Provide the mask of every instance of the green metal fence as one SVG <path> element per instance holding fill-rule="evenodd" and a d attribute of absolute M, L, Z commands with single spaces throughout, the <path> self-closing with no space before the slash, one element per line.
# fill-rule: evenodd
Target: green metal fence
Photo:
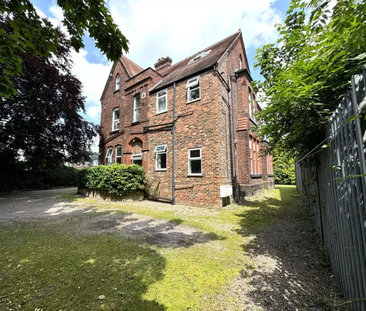
<path fill-rule="evenodd" d="M 332 271 L 342 293 L 349 302 L 349 309 L 366 311 L 366 164 L 365 159 L 366 125 L 364 109 L 366 105 L 366 71 L 352 78 L 352 87 L 349 94 L 344 98 L 330 120 L 327 130 L 328 139 L 305 159 L 296 164 L 296 180 L 298 189 L 309 212 L 314 222 L 316 229 L 321 237 L 324 247 L 325 254 L 329 255 Z"/>

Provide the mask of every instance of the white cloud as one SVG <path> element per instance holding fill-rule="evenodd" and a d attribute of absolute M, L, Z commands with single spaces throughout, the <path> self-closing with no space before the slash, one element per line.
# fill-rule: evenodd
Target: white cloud
<path fill-rule="evenodd" d="M 100 115 L 101 109 L 100 105 L 94 105 L 92 106 L 87 107 L 86 111 L 86 115 L 92 119 L 92 120 L 100 122 Z"/>
<path fill-rule="evenodd" d="M 281 21 L 280 13 L 271 6 L 275 0 L 248 1 L 238 0 L 228 0 L 224 2 L 215 0 L 209 2 L 189 0 L 178 2 L 163 0 L 152 1 L 148 0 L 129 0 L 125 1 L 115 0 L 110 0 L 109 4 L 112 15 L 121 30 L 130 41 L 130 54 L 126 55 L 142 67 L 152 66 L 157 59 L 163 56 L 171 56 L 173 62 L 177 62 L 206 47 L 234 33 L 241 27 L 247 50 L 251 47 L 258 47 L 265 43 L 276 41 L 277 35 L 274 24 Z"/>
<path fill-rule="evenodd" d="M 88 53 L 86 50 L 82 50 L 78 53 L 73 50 L 71 54 L 72 59 L 74 63 L 73 65 L 72 72 L 83 84 L 83 93 L 87 98 L 87 102 L 98 103 L 101 96 L 107 79 L 111 68 L 111 64 L 109 63 L 105 65 L 101 63 L 92 63 L 88 61 L 86 57 Z"/>

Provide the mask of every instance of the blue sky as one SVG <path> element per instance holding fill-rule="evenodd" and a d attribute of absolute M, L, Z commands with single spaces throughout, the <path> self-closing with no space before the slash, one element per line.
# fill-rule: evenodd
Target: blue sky
<path fill-rule="evenodd" d="M 224 1 L 214 0 L 209 1 L 189 0 L 177 3 L 167 0 L 108 0 L 107 5 L 110 10 L 115 21 L 119 26 L 122 32 L 130 40 L 130 52 L 126 56 L 143 68 L 152 67 L 158 58 L 165 56 L 170 56 L 174 63 L 234 33 L 241 27 L 253 79 L 260 79 L 259 71 L 253 70 L 255 50 L 265 44 L 274 42 L 277 38 L 277 33 L 274 26 L 277 22 L 282 22 L 289 5 L 290 0 L 228 0 Z M 100 104 L 99 100 L 112 65 L 100 52 L 94 45 L 94 41 L 86 35 L 84 39 L 85 49 L 77 53 L 73 50 L 72 57 L 74 62 L 73 73 L 83 82 L 83 93 L 87 97 L 86 106 L 86 118 L 99 125 L 100 119 Z M 57 6 L 56 1 L 42 0 L 31 0 L 41 15 L 48 17 L 54 25 L 60 25 L 63 18 L 61 9 Z"/>

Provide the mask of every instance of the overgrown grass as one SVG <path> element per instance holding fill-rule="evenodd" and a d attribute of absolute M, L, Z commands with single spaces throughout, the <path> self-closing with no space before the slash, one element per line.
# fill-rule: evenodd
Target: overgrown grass
<path fill-rule="evenodd" d="M 220 292 L 245 266 L 250 267 L 242 248 L 249 242 L 249 236 L 256 234 L 262 225 L 267 225 L 278 217 L 292 213 L 294 207 L 299 208 L 299 198 L 294 187 L 282 186 L 273 190 L 265 191 L 260 197 L 249 200 L 244 206 L 232 206 L 219 210 L 165 205 L 161 205 L 157 208 L 148 203 L 122 205 L 86 199 L 67 197 L 68 201 L 76 200 L 80 203 L 91 204 L 104 213 L 109 209 L 135 213 L 184 224 L 221 237 L 207 242 L 179 248 L 160 247 L 110 234 L 84 235 L 73 233 L 72 226 L 77 227 L 84 217 L 75 218 L 67 224 L 63 222 L 51 225 L 39 222 L 0 228 L 0 309 L 45 310 L 196 310 L 217 310 L 217 298 Z M 90 214 L 86 217 L 97 217 L 98 214 Z"/>

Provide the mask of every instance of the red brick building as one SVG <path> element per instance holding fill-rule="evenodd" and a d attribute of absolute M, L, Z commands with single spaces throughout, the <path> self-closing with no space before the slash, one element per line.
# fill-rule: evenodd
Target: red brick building
<path fill-rule="evenodd" d="M 240 31 L 191 56 L 173 65 L 169 57 L 159 59 L 153 68 L 142 68 L 123 56 L 113 65 L 101 98 L 102 109 L 101 116 L 100 163 L 105 164 L 115 163 L 138 164 L 144 167 L 151 182 L 154 197 L 167 201 L 194 205 L 219 207 L 226 205 L 234 197 L 238 202 L 246 195 L 252 195 L 259 190 L 274 186 L 271 156 L 260 157 L 260 150 L 266 147 L 266 143 L 259 141 L 251 130 L 251 126 L 256 124 L 255 114 L 260 108 L 256 101 L 256 96 L 250 85 L 251 78 L 242 35 Z"/>

